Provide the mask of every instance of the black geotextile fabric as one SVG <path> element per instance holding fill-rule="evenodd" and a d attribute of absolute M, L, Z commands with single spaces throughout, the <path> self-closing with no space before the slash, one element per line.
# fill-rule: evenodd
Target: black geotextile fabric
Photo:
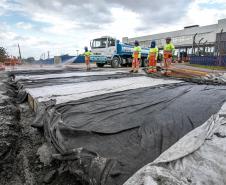
<path fill-rule="evenodd" d="M 48 141 L 52 143 L 54 148 L 60 153 L 54 157 L 66 162 L 71 173 L 78 175 L 90 184 L 113 185 L 121 185 L 140 168 L 156 159 L 160 154 L 171 146 L 188 132 L 204 123 L 210 116 L 218 111 L 226 99 L 226 86 L 213 86 L 186 84 L 175 84 L 156 87 L 143 88 L 108 94 L 88 98 L 63 104 L 53 106 L 46 109 L 43 121 L 45 135 Z"/>

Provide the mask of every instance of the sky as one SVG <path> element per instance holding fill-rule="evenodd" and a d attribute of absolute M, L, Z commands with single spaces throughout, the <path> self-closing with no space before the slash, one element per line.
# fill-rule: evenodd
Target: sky
<path fill-rule="evenodd" d="M 201 26 L 203 25 L 216 24 L 219 19 L 226 18 L 226 0 L 132 0 L 0 0 L 0 45 L 6 48 L 9 55 L 19 56 L 17 46 L 20 43 L 22 58 L 33 57 L 37 59 L 41 57 L 47 57 L 48 50 L 51 57 L 58 55 L 65 54 L 76 55 L 78 49 L 82 54 L 84 46 L 89 46 L 90 40 L 107 35 L 114 37 L 120 40 L 124 37 L 134 37 L 147 35 L 183 29 L 183 27 L 197 24 Z"/>

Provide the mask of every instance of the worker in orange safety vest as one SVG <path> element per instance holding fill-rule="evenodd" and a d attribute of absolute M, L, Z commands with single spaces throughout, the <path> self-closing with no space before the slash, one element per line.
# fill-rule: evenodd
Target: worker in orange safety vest
<path fill-rule="evenodd" d="M 87 71 L 89 71 L 91 69 L 90 64 L 90 57 L 92 54 L 88 49 L 87 45 L 84 49 L 86 51 L 84 52 L 86 67 L 87 67 Z"/>
<path fill-rule="evenodd" d="M 166 44 L 165 44 L 163 53 L 164 63 L 165 72 L 164 73 L 165 75 L 169 75 L 171 74 L 170 67 L 172 62 L 174 51 L 175 53 L 175 48 L 173 44 L 171 42 L 171 37 L 167 37 L 166 40 Z"/>
<path fill-rule="evenodd" d="M 159 51 L 157 46 L 156 48 L 156 41 L 151 41 L 151 46 L 148 56 L 149 65 L 148 66 L 148 73 L 153 73 L 157 72 L 156 65 L 157 64 L 158 52 Z"/>
<path fill-rule="evenodd" d="M 141 46 L 140 48 L 139 43 L 136 39 L 134 42 L 135 47 L 134 45 L 133 52 L 133 57 L 132 66 L 132 70 L 130 72 L 138 73 L 140 64 L 141 54 Z"/>

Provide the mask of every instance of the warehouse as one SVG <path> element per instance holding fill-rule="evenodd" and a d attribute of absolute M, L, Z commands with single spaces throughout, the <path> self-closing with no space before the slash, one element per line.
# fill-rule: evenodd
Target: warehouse
<path fill-rule="evenodd" d="M 139 41 L 141 46 L 144 47 L 149 47 L 151 40 L 156 40 L 157 44 L 160 49 L 162 49 L 165 43 L 165 38 L 167 37 L 171 37 L 174 44 L 177 49 L 176 53 L 184 51 L 188 53 L 188 54 L 192 54 L 192 48 L 194 48 L 194 52 L 197 52 L 198 48 L 203 51 L 205 50 L 206 53 L 214 53 L 215 51 L 217 38 L 221 38 L 221 42 L 225 36 L 226 32 L 226 18 L 224 19 L 218 20 L 218 22 L 219 23 L 205 26 L 202 26 L 196 25 L 184 27 L 184 28 L 185 29 L 176 31 L 163 33 L 156 34 L 144 36 L 131 38 L 126 37 L 122 38 L 122 42 L 127 43 L 131 43 L 135 40 Z M 222 30 L 224 36 L 219 36 Z M 225 46 L 223 50 L 226 50 Z M 194 37 L 195 35 L 195 39 L 194 41 Z"/>

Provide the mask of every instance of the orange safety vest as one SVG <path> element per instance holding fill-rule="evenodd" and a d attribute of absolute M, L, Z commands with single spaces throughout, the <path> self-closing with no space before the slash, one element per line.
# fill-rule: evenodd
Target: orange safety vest
<path fill-rule="evenodd" d="M 164 59 L 167 59 L 172 58 L 172 51 L 167 51 L 165 50 L 163 54 L 164 54 Z"/>
<path fill-rule="evenodd" d="M 90 61 L 90 56 L 85 55 L 87 56 L 85 56 L 85 61 Z"/>
<path fill-rule="evenodd" d="M 154 59 L 153 58 L 155 59 L 156 57 L 156 53 L 154 52 L 150 52 L 149 57 L 150 55 L 150 59 Z"/>
<path fill-rule="evenodd" d="M 134 54 L 134 59 L 138 59 L 139 57 L 139 52 L 138 51 L 134 51 L 133 56 Z"/>

